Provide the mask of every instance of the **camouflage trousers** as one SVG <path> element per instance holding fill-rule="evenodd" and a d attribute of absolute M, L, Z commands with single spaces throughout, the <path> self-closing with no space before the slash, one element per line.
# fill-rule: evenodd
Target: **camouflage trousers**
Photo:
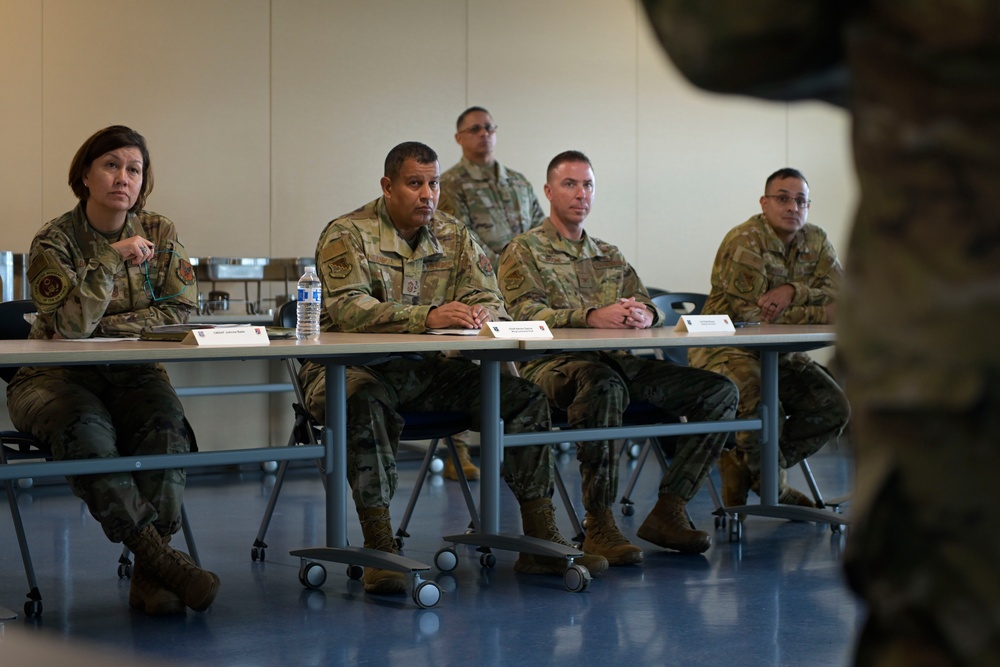
<path fill-rule="evenodd" d="M 8 387 L 8 408 L 14 427 L 31 434 L 50 447 L 55 460 L 68 460 L 188 452 L 192 448 L 193 436 L 185 419 L 182 406 L 163 368 L 157 364 L 129 365 L 22 368 Z M 111 541 L 120 542 L 136 530 L 152 523 L 162 535 L 171 535 L 180 528 L 182 499 L 186 475 L 183 469 L 70 476 L 67 480 L 74 494 L 84 501 Z"/>
<path fill-rule="evenodd" d="M 648 402 L 671 416 L 685 416 L 690 421 L 728 420 L 735 416 L 738 394 L 733 383 L 720 375 L 659 360 L 642 358 L 626 353 L 585 352 L 550 356 L 526 364 L 522 370 L 522 376 L 538 383 L 549 398 L 551 405 L 565 411 L 570 425 L 575 428 L 590 428 L 622 425 L 622 416 L 630 402 Z M 684 436 L 678 439 L 677 450 L 669 469 L 660 482 L 660 493 L 675 493 L 688 501 L 697 493 L 720 455 L 727 435 L 723 433 Z M 617 449 L 610 440 L 579 443 L 577 452 L 582 478 L 584 506 L 589 513 L 611 507 L 616 499 L 618 488 L 618 467 Z"/>
<path fill-rule="evenodd" d="M 357 509 L 388 507 L 397 487 L 396 457 L 400 435 L 404 424 L 400 411 L 452 411 L 468 413 L 474 431 L 480 428 L 480 367 L 468 360 L 433 355 L 416 359 L 394 359 L 377 365 L 347 368 L 347 472 Z M 508 448 L 504 453 L 503 476 L 520 502 L 552 496 L 554 475 L 550 448 L 546 446 Z M 537 386 L 519 378 L 502 374 L 500 378 L 501 415 L 506 432 L 514 433 L 549 429 L 549 410 L 545 396 Z M 305 390 L 307 408 L 314 418 L 323 423 L 325 414 L 325 372 L 313 374 Z"/>
<path fill-rule="evenodd" d="M 779 442 L 779 466 L 784 469 L 795 465 L 816 452 L 832 439 L 838 437 L 846 425 L 850 415 L 850 407 L 844 392 L 826 369 L 803 352 L 778 354 Z M 753 418 L 757 416 L 761 399 L 761 374 L 759 354 L 737 348 L 726 348 L 726 355 L 712 354 L 710 363 L 703 368 L 725 375 L 734 381 L 739 390 L 739 418 Z M 760 474 L 760 431 L 736 433 L 737 448 L 755 478 Z"/>
<path fill-rule="evenodd" d="M 868 615 L 857 649 L 857 665 L 908 665 L 917 664 L 1000 665 L 1000 570 L 1000 486 L 997 482 L 1000 460 L 1000 372 L 994 372 L 986 387 L 987 396 L 968 409 L 925 408 L 909 410 L 858 409 L 852 424 L 857 461 L 857 487 L 845 563 L 850 583 L 868 604 Z"/>

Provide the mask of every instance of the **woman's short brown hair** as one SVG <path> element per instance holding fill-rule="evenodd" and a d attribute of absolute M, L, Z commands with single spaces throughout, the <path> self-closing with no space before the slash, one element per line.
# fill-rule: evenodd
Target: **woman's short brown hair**
<path fill-rule="evenodd" d="M 144 137 L 130 128 L 120 125 L 116 125 L 99 130 L 86 140 L 76 153 L 70 165 L 68 182 L 74 193 L 82 202 L 86 202 L 89 196 L 89 190 L 83 183 L 84 176 L 94 160 L 111 151 L 124 147 L 135 147 L 140 150 L 143 160 L 143 176 L 142 185 L 135 203 L 129 210 L 134 213 L 144 208 L 146 200 L 153 188 L 153 176 L 150 158 Z"/>

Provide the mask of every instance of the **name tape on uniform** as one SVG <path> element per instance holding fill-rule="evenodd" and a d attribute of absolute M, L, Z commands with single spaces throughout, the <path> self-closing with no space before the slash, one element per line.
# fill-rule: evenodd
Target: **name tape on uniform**
<path fill-rule="evenodd" d="M 727 332 L 731 333 L 735 333 L 735 326 L 728 315 L 685 315 L 680 318 L 675 328 L 676 331 L 685 331 L 691 333 L 723 333 Z"/>
<path fill-rule="evenodd" d="M 251 346 L 270 345 L 265 326 L 239 326 L 237 327 L 223 327 L 195 329 L 189 332 L 182 342 L 189 345 L 210 346 Z"/>
<path fill-rule="evenodd" d="M 554 336 L 544 321 L 520 321 L 518 322 L 490 322 L 482 328 L 479 335 L 501 339 L 550 339 Z"/>

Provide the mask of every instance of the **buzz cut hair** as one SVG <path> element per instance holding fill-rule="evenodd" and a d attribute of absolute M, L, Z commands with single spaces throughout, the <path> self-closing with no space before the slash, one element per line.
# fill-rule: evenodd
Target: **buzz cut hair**
<path fill-rule="evenodd" d="M 569 150 L 558 154 L 551 160 L 547 168 L 546 177 L 547 181 L 551 178 L 556 169 L 562 164 L 570 162 L 580 162 L 585 163 L 593 169 L 592 163 L 586 155 L 580 151 L 574 150 Z"/>
<path fill-rule="evenodd" d="M 785 167 L 774 172 L 766 179 L 765 186 L 765 193 L 773 180 L 793 178 L 800 179 L 808 186 L 808 182 L 804 175 L 799 170 L 789 167 Z"/>
<path fill-rule="evenodd" d="M 399 144 L 390 150 L 385 160 L 384 169 L 384 176 L 393 181 L 397 179 L 404 163 L 407 159 L 413 159 L 420 164 L 424 165 L 438 162 L 438 156 L 436 152 L 425 144 L 419 142 L 411 141 Z"/>
<path fill-rule="evenodd" d="M 492 118 L 492 114 L 485 108 L 480 106 L 473 106 L 468 108 L 459 115 L 456 124 L 456 130 L 460 130 L 464 119 L 470 114 L 480 112 L 487 114 Z"/>

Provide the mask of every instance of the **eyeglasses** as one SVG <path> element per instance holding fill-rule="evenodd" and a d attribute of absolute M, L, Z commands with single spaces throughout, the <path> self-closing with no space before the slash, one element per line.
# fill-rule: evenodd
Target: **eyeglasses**
<path fill-rule="evenodd" d="M 811 200 L 800 197 L 791 197 L 787 195 L 781 194 L 779 195 L 764 195 L 764 197 L 775 200 L 780 206 L 785 207 L 794 202 L 801 211 L 809 208 L 811 204 Z"/>
<path fill-rule="evenodd" d="M 156 296 L 154 288 L 149 275 L 149 260 L 140 263 L 140 269 L 144 277 L 143 291 L 151 301 L 156 302 L 165 301 L 183 294 L 184 289 L 174 294 Z M 155 253 L 156 255 L 163 254 L 177 255 L 176 251 L 168 250 L 160 250 Z M 168 270 L 170 265 L 174 258 L 169 257 L 162 271 Z"/>
<path fill-rule="evenodd" d="M 498 126 L 489 124 L 485 125 L 479 125 L 477 124 L 459 131 L 459 133 L 469 133 L 474 135 L 479 133 L 484 130 L 489 134 L 494 134 L 498 128 Z"/>

